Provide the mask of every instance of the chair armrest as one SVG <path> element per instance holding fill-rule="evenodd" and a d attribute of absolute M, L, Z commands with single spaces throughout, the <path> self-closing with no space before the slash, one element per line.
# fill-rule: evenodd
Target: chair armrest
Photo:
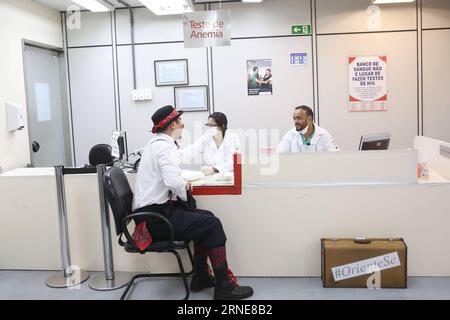
<path fill-rule="evenodd" d="M 139 213 L 134 213 L 127 216 L 123 218 L 122 223 L 122 227 L 124 231 L 124 233 L 128 241 L 134 245 L 132 238 L 127 228 L 127 224 L 128 224 L 130 220 L 139 217 L 152 217 L 157 218 L 163 221 L 167 226 L 169 230 L 169 236 L 170 234 L 169 240 L 172 244 L 173 243 L 175 238 L 174 234 L 174 230 L 172 225 L 170 221 L 164 216 L 158 213 L 150 212 L 137 212 Z"/>

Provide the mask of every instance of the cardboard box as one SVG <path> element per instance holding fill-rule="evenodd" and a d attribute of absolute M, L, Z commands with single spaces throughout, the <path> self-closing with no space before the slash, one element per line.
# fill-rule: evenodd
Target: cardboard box
<path fill-rule="evenodd" d="M 355 288 L 407 288 L 407 247 L 402 238 L 390 239 L 370 239 L 360 238 L 352 239 L 348 238 L 346 239 L 321 239 L 321 265 L 322 269 L 321 276 L 324 287 Z"/>

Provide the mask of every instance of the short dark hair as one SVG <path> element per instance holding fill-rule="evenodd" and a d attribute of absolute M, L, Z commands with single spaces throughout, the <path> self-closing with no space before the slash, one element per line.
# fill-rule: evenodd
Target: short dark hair
<path fill-rule="evenodd" d="M 311 116 L 314 120 L 314 115 L 312 109 L 309 107 L 305 105 L 303 105 L 295 107 L 295 110 L 304 110 L 307 114 L 307 116 Z"/>
<path fill-rule="evenodd" d="M 254 68 L 253 66 L 253 71 L 259 70 L 258 69 L 258 67 L 256 65 Z"/>

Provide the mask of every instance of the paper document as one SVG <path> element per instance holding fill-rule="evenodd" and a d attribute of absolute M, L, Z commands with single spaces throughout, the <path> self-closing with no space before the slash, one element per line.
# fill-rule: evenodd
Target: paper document
<path fill-rule="evenodd" d="M 205 178 L 205 176 L 202 172 L 198 171 L 188 170 L 182 170 L 182 176 L 185 180 L 189 182 Z"/>

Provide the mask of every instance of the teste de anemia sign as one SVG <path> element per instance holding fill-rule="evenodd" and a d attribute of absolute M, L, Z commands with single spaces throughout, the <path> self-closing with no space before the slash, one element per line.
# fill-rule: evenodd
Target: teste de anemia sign
<path fill-rule="evenodd" d="M 348 59 L 348 71 L 349 75 L 348 79 L 349 91 L 349 111 L 387 111 L 387 83 L 386 74 L 387 60 L 386 56 L 350 56 Z"/>
<path fill-rule="evenodd" d="M 182 19 L 184 32 L 184 47 L 187 48 L 208 47 L 213 46 L 230 46 L 230 10 L 216 10 L 214 11 L 202 11 L 190 13 L 186 13 L 182 15 Z"/>

